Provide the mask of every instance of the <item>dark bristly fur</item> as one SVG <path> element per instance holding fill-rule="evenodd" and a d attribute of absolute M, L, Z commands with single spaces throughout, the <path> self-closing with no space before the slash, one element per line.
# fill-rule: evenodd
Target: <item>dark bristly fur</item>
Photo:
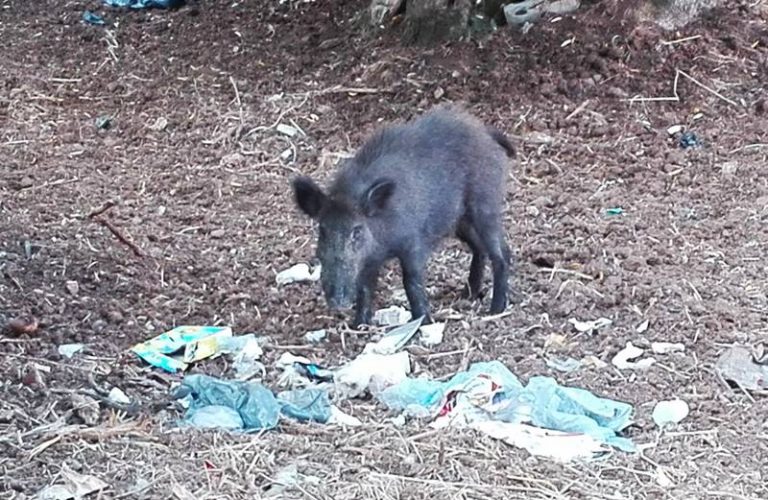
<path fill-rule="evenodd" d="M 297 204 L 305 213 L 318 221 L 320 228 L 317 253 L 322 265 L 321 281 L 327 302 L 331 308 L 347 308 L 355 304 L 355 324 L 370 323 L 372 298 L 380 266 L 389 259 L 398 258 L 402 269 L 404 285 L 414 317 L 424 316 L 426 322 L 431 321 L 428 301 L 423 282 L 423 274 L 429 256 L 442 239 L 454 235 L 466 243 L 473 253 L 467 290 L 469 297 L 478 297 L 487 258 L 491 261 L 494 282 L 491 313 L 500 313 L 507 305 L 510 252 L 505 240 L 501 216 L 506 189 L 507 161 L 515 156 L 515 148 L 497 128 L 485 126 L 458 106 L 443 106 L 432 110 L 412 122 L 388 126 L 376 132 L 338 172 L 326 194 L 308 177 L 294 179 L 294 191 Z"/>

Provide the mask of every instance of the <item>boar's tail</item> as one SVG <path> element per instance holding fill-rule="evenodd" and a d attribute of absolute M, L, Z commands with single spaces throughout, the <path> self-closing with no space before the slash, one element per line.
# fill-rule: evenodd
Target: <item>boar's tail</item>
<path fill-rule="evenodd" d="M 491 126 L 487 126 L 487 131 L 492 138 L 505 150 L 509 158 L 514 158 L 516 154 L 516 151 L 513 145 L 505 135 L 499 130 Z"/>

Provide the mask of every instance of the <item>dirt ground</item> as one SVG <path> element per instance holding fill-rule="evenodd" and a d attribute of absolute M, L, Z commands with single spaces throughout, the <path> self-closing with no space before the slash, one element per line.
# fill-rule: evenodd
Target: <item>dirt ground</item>
<path fill-rule="evenodd" d="M 92 498 L 258 498 L 271 494 L 300 498 L 760 499 L 768 497 L 768 401 L 724 385 L 712 366 L 731 343 L 756 344 L 767 339 L 768 302 L 764 253 L 768 240 L 768 124 L 765 96 L 768 73 L 768 6 L 763 2 L 732 2 L 676 34 L 612 21 L 594 4 L 561 21 L 536 24 L 526 35 L 505 27 L 488 39 L 427 50 L 399 46 L 398 27 L 371 37 L 361 35 L 351 19 L 366 2 L 199 1 L 175 11 L 120 11 L 101 7 L 99 1 L 0 1 L 0 235 L 0 324 L 30 314 L 40 321 L 39 331 L 31 335 L 0 334 L 0 498 L 27 499 L 59 479 L 63 467 L 100 478 L 110 486 Z M 430 263 L 428 287 L 437 318 L 449 318 L 444 342 L 430 351 L 414 351 L 414 371 L 436 377 L 450 375 L 473 361 L 500 360 L 524 380 L 539 373 L 635 406 L 635 423 L 625 434 L 644 447 L 641 454 L 614 453 L 599 461 L 560 465 L 464 429 L 435 433 L 419 420 L 398 428 L 374 401 L 347 401 L 341 408 L 365 421 L 365 427 L 354 429 L 286 422 L 277 430 L 256 436 L 174 430 L 179 414 L 168 402 L 170 386 L 180 378 L 148 368 L 127 350 L 134 344 L 180 324 L 215 324 L 272 338 L 264 360 L 273 381 L 275 359 L 287 350 L 332 367 L 356 356 L 368 337 L 346 331 L 347 318 L 328 314 L 317 285 L 275 286 L 275 272 L 313 256 L 313 226 L 294 208 L 288 182 L 299 171 L 326 181 L 340 157 L 352 151 L 381 122 L 409 118 L 443 101 L 459 101 L 512 137 L 520 153 L 510 169 L 505 223 L 517 259 L 512 280 L 520 298 L 501 319 L 485 320 L 487 303 L 459 299 L 470 256 L 457 242 L 446 242 Z M 72 410 L 71 394 L 95 385 L 120 388 L 141 405 L 135 415 L 102 406 L 96 423 L 87 425 Z M 617 370 L 609 362 L 630 341 L 646 349 L 654 341 L 683 342 L 684 354 L 660 355 L 648 371 Z M 676 427 L 661 432 L 650 417 L 656 402 L 677 397 L 689 402 L 691 414 Z M 592 356 L 609 364 L 561 374 L 546 365 L 552 356 Z M 390 265 L 378 292 L 378 305 L 387 306 L 399 297 L 399 270 Z M 304 478 L 299 487 L 279 494 L 269 487 L 280 470 L 292 464 Z M 141 257 L 88 215 L 111 200 L 118 204 L 102 216 L 138 248 Z M 614 324 L 591 335 L 577 334 L 567 320 L 610 318 Z M 702 145 L 684 150 L 666 129 L 679 123 L 695 133 Z M 191 371 L 227 376 L 230 369 L 225 359 L 200 362 Z M 306 346 L 304 332 L 327 327 L 331 340 L 319 346 Z M 57 354 L 60 343 L 86 342 L 86 351 L 70 360 Z M 110 26 L 95 26 L 80 21 L 86 7 L 104 15 Z M 279 122 L 304 131 L 292 138 L 275 130 Z M 97 128 L 99 117 L 110 117 L 109 127 Z"/>

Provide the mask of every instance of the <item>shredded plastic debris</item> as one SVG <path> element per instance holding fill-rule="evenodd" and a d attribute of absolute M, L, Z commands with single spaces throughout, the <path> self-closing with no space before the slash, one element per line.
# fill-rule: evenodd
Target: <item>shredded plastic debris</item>
<path fill-rule="evenodd" d="M 691 131 L 687 131 L 682 134 L 679 140 L 679 144 L 681 148 L 685 149 L 700 146 L 701 142 L 697 135 Z"/>
<path fill-rule="evenodd" d="M 685 401 L 678 399 L 674 399 L 676 400 L 664 401 L 657 403 L 652 413 L 652 417 L 657 426 L 662 427 L 669 424 L 676 424 L 680 422 L 689 415 L 689 405 Z"/>
<path fill-rule="evenodd" d="M 427 347 L 432 347 L 438 345 L 443 341 L 446 324 L 444 323 L 431 323 L 433 324 L 423 325 L 419 328 L 419 339 L 421 344 Z"/>
<path fill-rule="evenodd" d="M 321 275 L 321 265 L 318 264 L 314 269 L 311 269 L 309 265 L 305 263 L 300 263 L 294 265 L 287 269 L 280 272 L 276 275 L 276 281 L 279 287 L 281 286 L 297 282 L 304 282 L 308 281 L 313 282 L 319 280 Z"/>
<path fill-rule="evenodd" d="M 304 337 L 307 342 L 311 344 L 317 344 L 321 342 L 327 338 L 327 334 L 326 330 L 322 329 L 320 330 L 310 331 L 306 333 Z"/>
<path fill-rule="evenodd" d="M 642 359 L 638 361 L 631 361 L 642 356 L 644 353 L 643 349 L 635 346 L 631 342 L 627 342 L 626 346 L 613 357 L 612 362 L 618 369 L 637 369 L 641 370 L 646 369 L 655 363 L 655 359 L 651 357 Z"/>
<path fill-rule="evenodd" d="M 531 377 L 526 387 L 499 361 L 473 363 L 467 372 L 459 372 L 446 383 L 420 378 L 409 378 L 383 391 L 377 398 L 386 406 L 392 410 L 405 412 L 411 416 L 434 419 L 431 425 L 438 428 L 450 425 L 471 426 L 481 422 L 483 427 L 499 435 L 504 432 L 505 441 L 524 444 L 531 453 L 543 453 L 554 458 L 569 460 L 570 455 L 564 456 L 567 441 L 577 435 L 584 436 L 583 440 L 596 445 L 580 448 L 580 456 L 592 456 L 601 444 L 614 446 L 625 451 L 636 451 L 632 441 L 616 434 L 629 425 L 632 406 L 626 403 L 600 398 L 585 390 L 560 386 L 552 377 Z M 518 424 L 529 424 L 536 427 L 566 433 L 558 446 L 536 447 L 521 434 L 513 435 L 488 422 Z M 518 427 L 515 432 L 523 432 Z"/>
<path fill-rule="evenodd" d="M 568 322 L 579 332 L 583 333 L 587 333 L 591 334 L 599 329 L 612 325 L 612 320 L 605 318 L 600 318 L 596 320 L 590 321 L 581 321 L 574 318 L 570 318 Z"/>
<path fill-rule="evenodd" d="M 201 374 L 190 374 L 185 377 L 181 385 L 173 394 L 178 399 L 185 399 L 188 403 L 188 410 L 184 420 L 186 424 L 204 428 L 219 428 L 250 431 L 275 429 L 281 417 L 304 422 L 335 423 L 346 425 L 356 425 L 359 421 L 332 407 L 327 391 L 317 388 L 307 388 L 284 391 L 275 395 L 261 383 L 219 379 Z"/>
<path fill-rule="evenodd" d="M 403 348 L 414 336 L 419 329 L 423 320 L 423 316 L 402 325 L 396 327 L 385 334 L 378 342 L 372 343 L 368 343 L 364 348 L 363 353 L 388 354 L 392 354 Z"/>
<path fill-rule="evenodd" d="M 91 494 L 105 489 L 109 487 L 107 483 L 94 476 L 80 474 L 70 469 L 66 464 L 62 464 L 60 474 L 65 484 L 61 485 L 52 485 L 47 487 L 38 493 L 36 497 L 39 500 L 67 500 L 72 499 L 79 500 Z"/>
<path fill-rule="evenodd" d="M 80 352 L 85 348 L 84 344 L 76 343 L 72 344 L 63 344 L 58 347 L 59 354 L 67 358 L 72 358 L 76 354 Z"/>
<path fill-rule="evenodd" d="M 412 317 L 410 311 L 397 305 L 377 310 L 374 314 L 372 320 L 374 324 L 381 326 L 396 326 L 411 321 Z"/>
<path fill-rule="evenodd" d="M 568 373 L 572 372 L 578 369 L 582 366 L 582 362 L 573 358 L 567 357 L 569 358 L 551 358 L 547 360 L 547 366 L 553 369 L 561 372 Z"/>
<path fill-rule="evenodd" d="M 655 342 L 651 343 L 651 349 L 653 353 L 659 354 L 663 354 L 680 353 L 685 351 L 685 345 L 681 343 Z"/>
<path fill-rule="evenodd" d="M 768 390 L 768 366 L 756 363 L 753 355 L 749 348 L 737 345 L 731 347 L 722 354 L 716 363 L 716 368 L 721 377 L 725 380 L 736 384 L 744 390 Z"/>
<path fill-rule="evenodd" d="M 82 18 L 86 23 L 99 26 L 107 24 L 103 18 L 103 17 L 89 10 L 87 10 L 82 13 Z"/>

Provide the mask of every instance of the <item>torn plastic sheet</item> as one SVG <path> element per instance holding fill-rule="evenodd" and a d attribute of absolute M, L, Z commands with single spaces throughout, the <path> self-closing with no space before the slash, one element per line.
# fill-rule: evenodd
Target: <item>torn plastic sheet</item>
<path fill-rule="evenodd" d="M 432 418 L 434 427 L 473 425 L 477 422 L 505 422 L 515 424 L 529 424 L 536 427 L 574 435 L 586 435 L 598 443 L 612 446 L 628 452 L 637 450 L 632 441 L 617 434 L 629 425 L 633 407 L 629 404 L 599 397 L 583 389 L 560 386 L 553 377 L 533 376 L 525 387 L 500 361 L 474 363 L 467 371 L 458 373 L 446 382 L 409 378 L 383 391 L 377 398 L 389 408 L 422 418 Z M 504 441 L 515 440 L 510 436 Z M 526 448 L 533 453 L 534 448 Z"/>

